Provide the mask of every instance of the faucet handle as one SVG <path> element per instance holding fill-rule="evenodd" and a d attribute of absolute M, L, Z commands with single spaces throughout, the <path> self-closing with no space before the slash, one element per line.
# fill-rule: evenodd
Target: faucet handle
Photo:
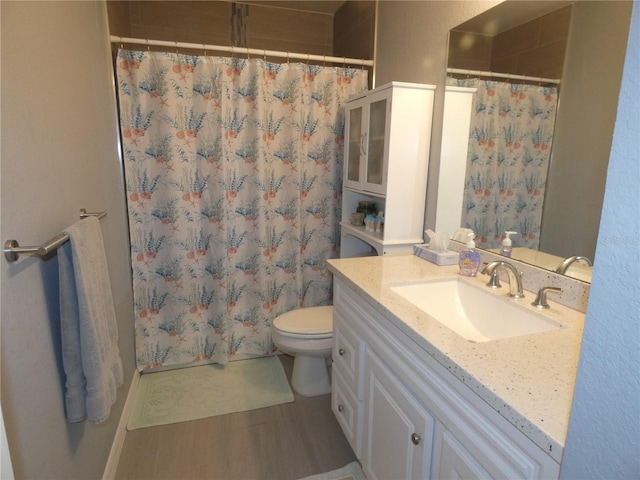
<path fill-rule="evenodd" d="M 539 289 L 538 293 L 535 300 L 530 304 L 536 307 L 542 309 L 546 309 L 551 308 L 547 301 L 547 292 L 554 293 L 563 293 L 563 289 L 558 287 L 550 286 L 546 286 L 548 287 L 543 287 Z"/>

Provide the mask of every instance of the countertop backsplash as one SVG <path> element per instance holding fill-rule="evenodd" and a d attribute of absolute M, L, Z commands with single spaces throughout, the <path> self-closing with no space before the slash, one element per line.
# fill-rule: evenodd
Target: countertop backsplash
<path fill-rule="evenodd" d="M 590 289 L 590 284 L 579 280 L 525 263 L 484 250 L 478 248 L 481 258 L 481 264 L 480 271 L 488 263 L 501 260 L 511 263 L 522 273 L 522 280 L 524 289 L 530 292 L 537 293 L 540 288 L 551 286 L 563 288 L 563 293 L 557 294 L 550 294 L 549 299 L 580 312 L 586 313 L 587 306 Z M 452 241 L 449 246 L 449 250 L 459 252 L 465 245 Z M 500 278 L 504 286 L 509 282 L 505 271 L 501 271 Z M 426 248 L 426 245 L 417 245 L 416 248 Z M 535 300 L 534 296 L 531 301 Z"/>

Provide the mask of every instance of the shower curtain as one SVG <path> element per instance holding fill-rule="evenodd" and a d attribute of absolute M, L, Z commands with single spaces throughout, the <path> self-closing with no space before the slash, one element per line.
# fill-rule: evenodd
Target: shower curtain
<path fill-rule="evenodd" d="M 217 362 L 273 354 L 275 349 L 271 339 L 271 325 L 275 316 L 298 307 L 331 304 L 332 284 L 324 262 L 338 254 L 344 124 L 343 105 L 348 97 L 367 89 L 366 71 L 290 63 L 278 64 L 256 59 L 210 57 L 120 49 L 116 60 L 120 115 L 130 230 L 135 309 L 136 358 L 139 370 Z"/>
<path fill-rule="evenodd" d="M 557 103 L 557 88 L 474 79 L 448 79 L 448 83 L 452 85 L 477 88 L 473 101 L 461 227 L 472 229 L 476 234 L 476 245 L 482 248 L 499 248 L 507 230 L 519 232 L 512 236 L 514 247 L 538 248 L 542 211 L 554 129 Z"/>

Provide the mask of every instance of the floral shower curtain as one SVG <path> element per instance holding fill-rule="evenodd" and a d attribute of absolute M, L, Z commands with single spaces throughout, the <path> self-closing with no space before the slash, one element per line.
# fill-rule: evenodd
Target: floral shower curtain
<path fill-rule="evenodd" d="M 466 178 L 461 226 L 475 231 L 477 246 L 483 248 L 499 248 L 507 230 L 519 233 L 511 236 L 514 247 L 538 248 L 542 211 L 554 129 L 557 103 L 557 88 L 474 79 L 448 79 L 448 83 L 458 86 L 473 87 L 477 89 L 473 99 Z"/>
<path fill-rule="evenodd" d="M 331 304 L 332 282 L 325 269 L 325 260 L 338 255 L 344 122 L 342 106 L 348 97 L 367 89 L 366 71 L 295 64 L 276 64 L 257 59 L 205 57 L 166 53 L 119 50 L 116 62 L 133 269 L 137 366 L 141 370 L 166 366 L 212 362 L 223 363 L 235 359 L 273 354 L 270 329 L 274 317 L 296 307 Z"/>

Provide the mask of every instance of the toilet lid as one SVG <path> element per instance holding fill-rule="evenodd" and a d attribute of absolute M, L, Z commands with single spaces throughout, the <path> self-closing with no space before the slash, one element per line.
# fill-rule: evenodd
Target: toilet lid
<path fill-rule="evenodd" d="M 274 327 L 283 332 L 307 335 L 328 335 L 332 334 L 333 320 L 333 306 L 323 306 L 319 307 L 309 307 L 292 310 L 275 318 L 273 322 Z"/>

